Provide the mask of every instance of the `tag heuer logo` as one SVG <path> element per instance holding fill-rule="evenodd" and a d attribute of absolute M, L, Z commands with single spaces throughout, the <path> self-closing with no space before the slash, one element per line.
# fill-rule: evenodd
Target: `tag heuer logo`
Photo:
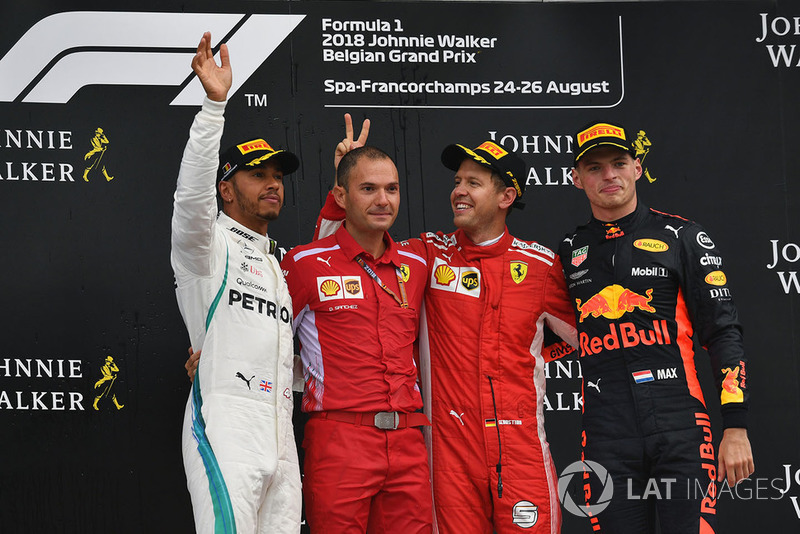
<path fill-rule="evenodd" d="M 580 266 L 587 257 L 588 255 L 588 246 L 579 248 L 573 251 L 572 255 L 571 264 L 576 267 Z"/>

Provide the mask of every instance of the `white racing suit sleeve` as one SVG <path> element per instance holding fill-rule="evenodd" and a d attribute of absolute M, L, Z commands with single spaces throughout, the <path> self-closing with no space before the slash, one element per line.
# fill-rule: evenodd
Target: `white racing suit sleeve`
<path fill-rule="evenodd" d="M 206 98 L 200 111 L 194 119 L 181 164 L 174 200 L 174 210 L 172 222 L 172 259 L 173 267 L 180 266 L 199 276 L 207 276 L 213 271 L 210 262 L 213 257 L 211 247 L 217 213 L 216 194 L 216 178 L 220 140 L 223 131 L 225 102 L 215 102 Z"/>
<path fill-rule="evenodd" d="M 205 98 L 202 108 L 195 117 L 181 163 L 174 200 L 171 245 L 171 262 L 178 286 L 197 283 L 198 279 L 210 277 L 218 267 L 219 256 L 214 253 L 214 240 L 218 238 L 215 229 L 217 216 L 216 183 L 219 147 L 224 125 L 224 113 L 226 102 L 216 102 Z M 207 304 L 200 302 L 183 302 L 179 298 L 178 303 L 182 314 L 185 318 L 202 313 L 203 317 L 186 321 L 191 344 L 196 349 L 202 347 L 205 331 L 196 327 L 204 323 L 204 318 L 208 311 Z"/>

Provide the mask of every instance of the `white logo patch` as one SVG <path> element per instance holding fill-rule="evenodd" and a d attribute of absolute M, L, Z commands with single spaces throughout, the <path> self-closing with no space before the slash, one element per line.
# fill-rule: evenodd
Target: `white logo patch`
<path fill-rule="evenodd" d="M 363 287 L 360 275 L 352 276 L 331 276 L 317 277 L 317 283 L 318 295 L 321 302 L 332 300 L 351 299 L 364 299 Z"/>
<path fill-rule="evenodd" d="M 477 268 L 471 267 L 452 267 L 440 259 L 436 258 L 430 280 L 430 287 L 436 289 L 471 296 L 476 298 L 480 297 L 481 285 L 481 273 Z"/>

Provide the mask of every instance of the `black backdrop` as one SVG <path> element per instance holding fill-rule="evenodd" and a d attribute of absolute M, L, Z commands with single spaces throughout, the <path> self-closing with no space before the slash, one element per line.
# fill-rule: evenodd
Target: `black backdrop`
<path fill-rule="evenodd" d="M 442 147 L 454 141 L 473 146 L 490 137 L 510 144 L 530 165 L 526 208 L 508 219 L 513 234 L 551 246 L 589 215 L 585 200 L 564 176 L 573 159 L 570 134 L 591 118 L 611 118 L 647 135 L 652 144 L 643 164 L 654 181 L 641 179 L 638 190 L 645 204 L 701 221 L 722 251 L 745 329 L 753 401 L 750 431 L 757 467 L 753 479 L 719 496 L 720 532 L 795 531 L 800 523 L 799 383 L 798 302 L 800 139 L 796 126 L 800 117 L 800 9 L 792 1 L 607 3 L 599 4 L 283 2 L 142 2 L 5 2 L 0 13 L 0 236 L 3 242 L 0 375 L 0 530 L 7 532 L 190 532 L 193 524 L 180 456 L 180 427 L 189 385 L 182 366 L 188 341 L 175 302 L 169 258 L 169 225 L 174 184 L 183 144 L 199 101 L 188 63 L 204 29 L 230 43 L 236 86 L 228 104 L 225 143 L 254 132 L 300 155 L 303 167 L 287 181 L 286 208 L 269 232 L 286 248 L 310 240 L 316 215 L 332 180 L 332 150 L 343 133 L 342 112 L 373 119 L 370 142 L 395 156 L 403 189 L 402 211 L 391 233 L 397 238 L 452 226 L 448 202 L 452 174 L 438 162 Z M 580 365 L 569 359 L 548 369 L 547 428 L 559 472 L 578 457 Z M 121 370 L 110 394 L 93 406 L 105 358 L 111 355 Z M 83 179 L 95 129 L 102 128 L 110 143 L 99 164 Z M 565 513 L 564 533 L 589 532 L 588 522 Z M 708 365 L 698 363 L 708 386 Z"/>

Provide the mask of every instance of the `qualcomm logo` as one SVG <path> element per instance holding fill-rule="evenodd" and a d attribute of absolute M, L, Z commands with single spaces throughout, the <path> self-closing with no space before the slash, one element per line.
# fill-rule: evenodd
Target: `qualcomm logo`
<path fill-rule="evenodd" d="M 42 19 L 29 29 L 0 60 L 0 102 L 14 102 L 19 98 L 26 103 L 67 103 L 81 87 L 92 85 L 156 85 L 181 86 L 191 79 L 174 99 L 170 105 L 201 105 L 205 92 L 189 66 L 203 31 L 211 31 L 212 36 L 224 36 L 219 42 L 226 42 L 235 60 L 236 75 L 229 95 L 233 95 L 302 20 L 306 15 L 274 14 L 177 13 L 133 12 L 75 12 L 57 13 Z"/>

